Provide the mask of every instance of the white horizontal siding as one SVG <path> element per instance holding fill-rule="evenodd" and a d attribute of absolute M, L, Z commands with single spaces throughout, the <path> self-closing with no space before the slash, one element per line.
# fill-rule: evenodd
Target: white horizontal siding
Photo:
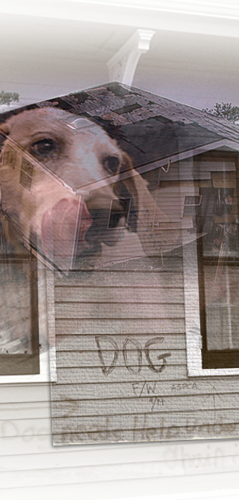
<path fill-rule="evenodd" d="M 145 400 L 141 404 L 141 411 L 132 398 L 132 389 L 136 399 L 145 380 L 155 382 L 155 375 L 144 366 L 137 380 L 125 376 L 125 368 L 118 368 L 106 379 L 99 367 L 87 378 L 83 373 L 84 368 L 66 367 L 67 357 L 61 359 L 65 362 L 58 370 L 58 384 L 56 396 L 64 389 L 68 396 L 70 387 L 75 397 L 75 384 L 84 377 L 84 385 L 80 385 L 80 398 L 68 405 L 67 410 L 72 416 L 72 434 L 77 431 L 76 425 L 89 425 L 88 411 L 91 416 L 91 432 L 105 424 L 105 417 L 101 415 L 92 416 L 92 401 L 104 400 L 101 407 L 116 401 L 115 394 L 123 396 L 129 413 L 122 411 L 120 397 L 117 403 L 120 415 L 111 414 L 111 430 L 117 430 L 117 423 L 132 439 L 132 421 L 135 416 L 138 427 L 136 438 L 140 441 L 153 441 L 149 444 L 53 447 L 51 434 L 50 385 L 7 385 L 0 388 L 0 437 L 1 499 L 6 500 L 48 500 L 53 499 L 88 500 L 170 493 L 178 495 L 186 491 L 217 489 L 238 487 L 239 456 L 237 439 L 219 440 L 229 436 L 233 438 L 238 436 L 238 382 L 235 377 L 216 380 L 188 379 L 185 358 L 185 332 L 182 293 L 183 278 L 177 262 L 171 262 L 170 270 L 160 273 L 149 272 L 148 268 L 142 271 L 84 273 L 72 275 L 70 280 L 56 277 L 57 318 L 56 323 L 58 356 L 64 351 L 79 351 L 82 346 L 82 337 L 84 333 L 84 350 L 96 334 L 110 335 L 122 345 L 127 335 L 133 335 L 143 345 L 148 337 L 165 334 L 165 348 L 178 353 L 178 364 L 169 364 L 160 375 L 160 395 L 165 401 L 166 410 L 147 413 L 147 431 L 144 426 Z M 180 59 L 174 60 L 176 43 L 169 58 L 165 50 L 159 51 L 157 61 L 150 61 L 150 55 L 142 57 L 134 84 L 166 96 L 201 107 L 211 106 L 217 101 L 237 100 L 238 69 L 234 61 L 236 50 L 232 50 L 232 60 L 226 57 L 211 70 L 208 51 L 202 63 L 195 57 L 185 62 Z M 73 58 L 68 54 L 57 58 L 57 53 L 33 56 L 29 45 L 27 52 L 13 54 L 6 50 L 1 56 L 1 89 L 20 92 L 22 105 L 96 85 L 109 80 L 105 63 Z M 125 286 L 131 296 L 137 291 L 137 300 L 154 302 L 150 312 L 147 305 L 143 308 L 123 303 Z M 155 439 L 173 440 L 193 438 L 195 431 L 204 439 L 218 438 L 212 441 L 165 444 L 154 443 Z M 194 26 L 177 19 L 173 26 L 178 30 L 195 30 Z M 106 307 L 92 319 L 100 292 Z M 213 34 L 218 26 L 207 23 L 197 29 Z M 160 16 L 156 24 L 164 30 L 169 30 L 169 23 L 165 24 L 165 17 Z M 56 433 L 66 426 L 64 417 L 57 417 Z M 231 36 L 239 30 L 224 24 L 224 32 Z M 79 400 L 84 400 L 85 416 L 79 416 Z M 110 313 L 108 304 L 116 300 L 118 304 Z M 133 15 L 130 22 L 134 26 L 139 20 Z M 94 444 L 103 440 L 99 432 Z M 155 16 L 151 16 L 150 24 L 155 25 Z M 82 309 L 79 320 L 78 305 L 79 301 Z M 87 15 L 89 20 L 93 12 L 90 7 Z M 46 15 L 47 11 L 43 9 L 40 15 Z M 113 295 L 111 289 L 117 283 Z M 137 315 L 141 308 L 142 318 Z M 64 431 L 67 438 L 69 429 Z M 100 18 L 104 21 L 104 11 Z M 171 211 L 177 210 L 174 204 Z M 211 62 L 215 59 L 212 52 Z"/>

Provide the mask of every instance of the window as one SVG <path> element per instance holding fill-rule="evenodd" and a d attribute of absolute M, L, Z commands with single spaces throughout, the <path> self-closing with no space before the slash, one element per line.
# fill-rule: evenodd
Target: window
<path fill-rule="evenodd" d="M 210 173 L 210 180 L 196 183 L 200 199 L 194 219 L 194 241 L 183 246 L 186 327 L 188 368 L 189 376 L 206 375 L 239 374 L 239 227 L 239 205 L 238 174 L 236 170 L 236 161 L 232 162 L 230 157 L 226 164 L 231 166 L 225 169 L 225 162 L 215 161 L 214 157 L 213 169 Z M 205 163 L 210 170 L 210 161 Z"/>
<path fill-rule="evenodd" d="M 200 324 L 202 335 L 202 364 L 203 368 L 234 368 L 239 367 L 239 296 L 238 292 L 239 274 L 239 259 L 222 255 L 215 258 L 204 257 L 203 252 L 203 241 L 198 247 L 199 290 L 200 312 Z M 223 229 L 224 235 L 227 230 Z"/>
<path fill-rule="evenodd" d="M 28 191 L 30 192 L 31 190 L 33 175 L 34 169 L 32 164 L 27 160 L 23 157 L 22 156 L 20 171 L 20 179 L 19 181 L 22 187 L 23 187 Z"/>
<path fill-rule="evenodd" d="M 7 165 L 11 166 L 11 168 L 15 169 L 16 161 L 16 152 L 12 147 L 8 145 L 8 146 L 4 151 L 2 161 L 3 166 Z"/>
<path fill-rule="evenodd" d="M 197 207 L 199 207 L 201 203 L 201 196 L 185 196 L 184 207 L 183 213 L 183 217 L 190 216 L 190 217 L 196 215 L 197 211 Z"/>
<path fill-rule="evenodd" d="M 54 324 L 48 325 L 47 301 L 52 308 L 53 299 L 51 296 L 53 288 L 52 275 L 36 258 L 31 250 L 27 250 L 14 238 L 9 222 L 1 212 L 0 225 L 0 278 L 1 282 L 0 295 L 0 383 L 35 382 L 49 381 L 49 350 L 54 379 L 54 352 L 53 333 Z"/>
<path fill-rule="evenodd" d="M 38 311 L 37 264 L 36 259 L 29 251 L 18 255 L 10 256 L 10 254 L 6 260 L 5 256 L 1 256 L 0 265 L 0 278 L 1 282 L 0 293 L 0 307 L 1 311 L 0 328 L 0 375 L 39 374 L 39 344 Z"/>
<path fill-rule="evenodd" d="M 130 210 L 131 206 L 131 199 L 129 198 L 119 199 L 114 199 L 111 201 L 110 216 L 109 215 L 108 229 L 111 229 L 116 227 L 119 221 L 119 219 L 122 219 L 121 227 L 126 227 L 129 221 Z M 119 202 L 120 202 L 122 206 L 120 210 L 119 208 Z"/>

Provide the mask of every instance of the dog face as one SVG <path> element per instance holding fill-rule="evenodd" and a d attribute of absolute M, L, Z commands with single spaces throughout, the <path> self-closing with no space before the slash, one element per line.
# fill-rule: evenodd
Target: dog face
<path fill-rule="evenodd" d="M 78 255 L 90 255 L 101 252 L 101 244 L 114 245 L 118 238 L 118 230 L 125 215 L 125 200 L 131 200 L 132 207 L 137 210 L 138 199 L 137 190 L 132 173 L 132 166 L 129 158 L 105 132 L 102 128 L 86 119 L 51 107 L 21 112 L 6 121 L 0 128 L 6 138 L 3 150 L 3 159 L 0 174 L 3 207 L 31 243 L 49 258 L 55 260 L 52 239 L 57 243 L 57 251 L 61 256 L 69 254 L 68 244 L 74 245 Z M 4 159 L 9 151 L 15 152 L 16 158 L 12 160 L 11 165 Z M 113 199 L 114 201 L 114 218 L 109 229 L 109 215 Z M 119 182 L 119 175 L 127 173 L 125 182 Z M 17 164 L 20 172 L 16 176 Z M 76 191 L 82 195 L 75 196 Z M 113 175 L 115 182 L 111 183 Z"/>

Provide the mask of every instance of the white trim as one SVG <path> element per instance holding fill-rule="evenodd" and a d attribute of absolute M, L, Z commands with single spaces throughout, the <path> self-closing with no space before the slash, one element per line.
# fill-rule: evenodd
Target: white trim
<path fill-rule="evenodd" d="M 130 86 L 132 85 L 133 80 L 138 63 L 140 58 L 142 54 L 146 53 L 149 49 L 150 45 L 150 42 L 156 31 L 141 29 L 137 29 L 136 31 L 125 43 L 113 56 L 106 64 L 107 64 L 109 71 L 109 75 L 110 81 L 119 81 Z"/>
<path fill-rule="evenodd" d="M 183 245 L 183 265 L 184 287 L 185 319 L 186 339 L 187 361 L 188 377 L 206 376 L 220 376 L 239 375 L 239 368 L 207 369 L 202 369 L 202 338 L 200 328 L 200 310 L 199 293 L 198 270 L 197 247 L 197 238 L 194 241 L 190 243 L 190 247 L 186 244 Z"/>
<path fill-rule="evenodd" d="M 239 8 L 237 5 L 212 2 L 203 2 L 191 0 L 172 0 L 168 1 L 162 0 L 112 0 L 57 0 L 62 3 L 94 5 L 97 7 L 98 5 L 107 7 L 142 10 L 172 13 L 177 14 L 183 14 L 207 17 L 215 17 L 223 19 L 238 19 L 239 15 Z"/>
<path fill-rule="evenodd" d="M 227 490 L 205 491 L 185 493 L 180 493 L 169 495 L 157 495 L 138 497 L 128 497 L 123 499 L 121 498 L 114 498 L 114 500 L 200 500 L 204 499 L 207 500 L 211 499 L 216 500 L 239 500 L 239 490 L 238 488 L 234 490 Z"/>
<path fill-rule="evenodd" d="M 53 273 L 49 270 L 38 260 L 38 308 L 39 330 L 39 342 L 43 347 L 43 351 L 40 355 L 40 374 L 26 375 L 0 376 L 0 384 L 32 383 L 41 383 L 45 382 L 56 381 L 56 363 L 55 340 L 54 300 L 54 278 Z"/>
<path fill-rule="evenodd" d="M 200 330 L 199 294 L 198 275 L 197 248 L 197 240 L 195 239 L 193 243 L 190 243 L 190 252 L 188 244 L 183 246 L 183 264 L 184 286 L 185 310 L 185 322 L 186 336 L 187 358 L 188 377 L 206 376 L 220 376 L 239 375 L 239 368 L 217 369 L 202 369 L 202 338 Z"/>
<path fill-rule="evenodd" d="M 229 0 L 229 2 L 213 0 L 200 0 L 188 0 L 183 2 L 175 0 L 149 0 L 146 5 L 145 0 L 67 0 L 24 0 L 20 2 L 16 0 L 0 0 L 0 12 L 7 14 L 68 20 L 136 27 L 165 30 L 169 31 L 195 33 L 239 38 L 238 24 L 239 16 L 239 8 L 237 0 Z"/>

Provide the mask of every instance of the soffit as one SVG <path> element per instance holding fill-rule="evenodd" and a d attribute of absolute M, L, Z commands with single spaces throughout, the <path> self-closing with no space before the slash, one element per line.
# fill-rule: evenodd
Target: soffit
<path fill-rule="evenodd" d="M 180 67 L 185 69 L 188 65 L 193 64 L 195 68 L 204 66 L 206 70 L 210 65 L 210 68 L 226 68 L 228 65 L 229 75 L 239 64 L 239 39 L 234 39 L 227 37 L 219 37 L 187 33 L 180 33 L 163 31 L 159 31 L 154 36 L 150 45 L 150 50 L 141 56 L 140 64 L 148 65 L 152 68 L 160 65 L 162 69 L 173 64 L 175 68 Z"/>
<path fill-rule="evenodd" d="M 2 15 L 0 19 L 0 52 L 4 54 L 27 55 L 40 57 L 63 58 L 106 63 L 121 47 L 135 31 L 133 27 L 112 25 L 55 19 L 51 19 L 23 16 L 19 23 L 19 16 Z M 206 62 L 212 67 L 224 67 L 239 64 L 239 39 L 226 38 L 188 33 L 171 32 L 164 30 L 160 30 L 154 35 L 148 52 L 141 57 L 140 64 L 146 64 L 152 68 L 159 65 L 163 66 L 168 65 L 197 64 L 198 68 Z"/>
<path fill-rule="evenodd" d="M 224 36 L 233 36 L 238 37 L 239 6 L 237 0 L 231 0 L 228 2 L 220 2 L 213 0 L 206 2 L 202 0 L 186 0 L 182 1 L 172 0 L 129 0 L 41 0 L 32 1 L 26 0 L 8 0 L 8 2 L 0 0 L 0 12 L 11 14 L 23 14 L 27 16 L 33 16 L 57 19 L 64 19 L 88 21 L 96 23 L 104 23 L 155 29 L 161 29 L 173 31 L 184 31 L 201 33 L 220 34 Z"/>
<path fill-rule="evenodd" d="M 3 51 L 0 57 L 7 57 L 14 54 L 30 58 L 39 57 L 40 51 L 46 59 L 54 57 L 63 60 L 65 56 L 75 58 L 86 59 L 90 57 L 96 58 L 101 61 L 106 61 L 108 57 L 115 53 L 135 31 L 134 27 L 118 28 L 116 24 L 111 25 L 103 23 L 91 25 L 93 23 L 76 20 L 70 20 L 35 18 L 30 22 L 29 17 L 25 16 L 7 15 L 1 15 L 1 31 L 0 35 L 1 45 L 5 42 Z"/>

